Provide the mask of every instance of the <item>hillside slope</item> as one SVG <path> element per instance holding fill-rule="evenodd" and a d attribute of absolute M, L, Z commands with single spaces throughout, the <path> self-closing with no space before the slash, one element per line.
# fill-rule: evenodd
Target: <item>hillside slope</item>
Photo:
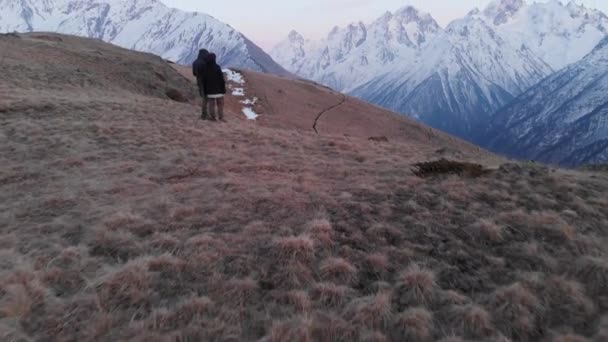
<path fill-rule="evenodd" d="M 365 113 L 377 109 L 352 101 L 324 113 L 314 133 L 310 120 L 342 96 L 314 84 L 244 72 L 244 83 L 232 76 L 231 92 L 259 96 L 258 120 L 247 120 L 241 112 L 243 97 L 229 96 L 228 124 L 199 121 L 194 85 L 156 56 L 121 49 L 95 40 L 47 34 L 0 35 L 0 299 L 0 335 L 2 340 L 97 341 L 429 341 L 442 339 L 476 341 L 516 340 L 521 341 L 605 340 L 608 335 L 608 198 L 608 175 L 602 171 L 579 172 L 553 169 L 531 164 L 504 164 L 502 159 L 398 117 L 383 113 L 375 123 Z M 444 155 L 457 163 L 433 163 L 426 174 L 417 173 L 415 163 L 435 160 Z M 384 123 L 387 139 L 368 140 L 368 134 L 379 134 Z M 458 164 L 466 159 L 482 165 Z"/>
<path fill-rule="evenodd" d="M 249 39 L 228 25 L 208 15 L 201 13 L 191 13 L 166 7 L 160 0 L 46 0 L 42 1 L 26 0 L 0 0 L 0 32 L 17 32 L 48 31 L 99 39 L 130 49 L 153 53 L 178 63 L 190 63 L 196 59 L 200 47 L 217 53 L 220 62 L 225 65 L 283 75 L 289 74 Z"/>

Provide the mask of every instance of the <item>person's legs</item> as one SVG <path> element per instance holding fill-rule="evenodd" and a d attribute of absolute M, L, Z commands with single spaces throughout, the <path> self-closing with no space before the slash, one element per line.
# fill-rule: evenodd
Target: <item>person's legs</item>
<path fill-rule="evenodd" d="M 216 119 L 216 103 L 217 99 L 210 98 L 209 100 L 208 98 L 209 114 L 209 118 L 211 121 L 215 121 Z"/>
<path fill-rule="evenodd" d="M 218 119 L 221 121 L 225 121 L 224 118 L 224 112 L 223 114 L 224 106 L 224 98 L 219 98 L 217 99 L 218 115 Z"/>
<path fill-rule="evenodd" d="M 202 103 L 201 118 L 203 120 L 207 120 L 208 118 L 208 100 L 206 95 L 204 91 L 204 88 L 201 83 L 200 79 L 197 79 L 199 94 L 200 95 L 202 99 Z"/>
<path fill-rule="evenodd" d="M 202 101 L 202 110 L 201 119 L 204 120 L 208 120 L 209 118 L 209 113 L 208 109 L 209 105 L 207 97 L 203 94 Z"/>

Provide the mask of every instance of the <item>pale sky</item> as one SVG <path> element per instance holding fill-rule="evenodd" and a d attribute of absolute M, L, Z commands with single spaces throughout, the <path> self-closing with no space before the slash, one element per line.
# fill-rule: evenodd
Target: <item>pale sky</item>
<path fill-rule="evenodd" d="M 361 20 L 366 23 L 380 16 L 388 10 L 393 11 L 407 5 L 412 5 L 421 10 L 429 12 L 443 27 L 452 20 L 463 16 L 476 7 L 483 9 L 491 0 L 213 0 L 160 0 L 169 6 L 190 11 L 197 11 L 206 13 L 230 25 L 248 37 L 267 51 L 280 41 L 286 38 L 289 32 L 294 29 L 309 39 L 318 39 L 325 36 L 335 25 L 344 26 L 352 22 Z M 576 0 L 575 2 L 589 7 L 597 8 L 608 14 L 608 0 Z M 546 2 L 547 0 L 530 1 L 528 2 Z"/>

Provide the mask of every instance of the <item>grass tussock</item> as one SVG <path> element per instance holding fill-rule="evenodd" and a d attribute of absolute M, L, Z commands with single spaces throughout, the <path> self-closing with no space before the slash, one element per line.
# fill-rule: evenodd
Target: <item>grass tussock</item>
<path fill-rule="evenodd" d="M 392 340 L 399 341 L 412 341 L 423 342 L 432 340 L 434 329 L 433 314 L 424 308 L 411 308 L 395 316 Z"/>
<path fill-rule="evenodd" d="M 470 304 L 466 305 L 456 305 L 448 309 L 445 319 L 445 323 L 452 328 L 454 332 L 461 336 L 472 339 L 486 339 L 494 335 L 496 331 L 492 322 L 492 315 L 482 306 L 474 304 Z"/>
<path fill-rule="evenodd" d="M 271 342 L 293 341 L 296 342 L 310 342 L 314 341 L 312 337 L 312 328 L 311 330 L 312 322 L 306 318 L 298 318 L 288 321 L 275 323 L 270 330 L 270 334 L 267 340 Z"/>
<path fill-rule="evenodd" d="M 343 306 L 351 300 L 355 293 L 353 289 L 346 286 L 333 284 L 334 283 L 319 283 L 313 286 L 312 293 L 313 299 L 320 304 L 324 306 L 338 308 Z"/>
<path fill-rule="evenodd" d="M 333 281 L 333 282 L 349 284 L 353 282 L 357 279 L 357 268 L 351 264 L 347 259 L 331 257 L 324 260 L 321 264 L 319 268 L 322 278 L 327 281 Z"/>
<path fill-rule="evenodd" d="M 483 241 L 489 241 L 493 243 L 498 243 L 504 241 L 504 235 L 503 228 L 499 225 L 491 220 L 485 219 L 481 219 L 471 226 L 471 231 Z"/>
<path fill-rule="evenodd" d="M 582 257 L 577 260 L 572 267 L 571 273 L 585 285 L 590 293 L 595 296 L 608 296 L 608 263 L 604 258 L 590 257 Z"/>
<path fill-rule="evenodd" d="M 435 273 L 431 270 L 414 263 L 409 266 L 406 270 L 399 274 L 396 285 L 393 291 L 393 299 L 398 307 L 402 309 L 409 306 L 415 306 L 420 305 L 425 306 L 430 304 L 436 297 L 438 288 Z"/>
<path fill-rule="evenodd" d="M 366 326 L 366 327 L 378 329 L 386 329 L 389 325 L 393 315 L 391 303 L 391 297 L 390 293 L 386 292 L 353 300 L 346 308 L 346 315 L 353 324 Z"/>
<path fill-rule="evenodd" d="M 151 277 L 146 267 L 139 262 L 133 262 L 107 275 L 97 287 L 97 290 L 101 306 L 107 310 L 114 310 L 124 308 L 135 308 L 149 304 L 151 287 Z"/>
<path fill-rule="evenodd" d="M 497 326 L 505 336 L 518 340 L 526 340 L 539 337 L 541 332 L 541 324 L 545 309 L 542 305 L 541 301 L 528 289 L 519 283 L 497 289 L 492 295 L 490 304 L 494 317 L 494 321 Z"/>
<path fill-rule="evenodd" d="M 301 235 L 299 236 L 294 236 L 279 238 L 274 242 L 274 247 L 279 258 L 283 260 L 287 260 L 301 262 L 310 262 L 314 257 L 315 250 L 314 249 L 314 240 L 308 235 Z"/>

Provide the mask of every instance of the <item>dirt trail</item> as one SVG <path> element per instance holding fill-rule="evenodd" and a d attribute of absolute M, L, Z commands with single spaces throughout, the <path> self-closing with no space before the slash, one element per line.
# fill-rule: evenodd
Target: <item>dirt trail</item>
<path fill-rule="evenodd" d="M 339 107 L 344 104 L 347 100 L 348 99 L 346 95 L 342 95 L 342 100 L 338 103 L 327 108 L 320 112 L 316 118 L 313 124 L 313 129 L 317 135 L 318 133 L 319 135 L 317 128 L 317 124 L 320 118 L 325 114 L 330 111 Z"/>

